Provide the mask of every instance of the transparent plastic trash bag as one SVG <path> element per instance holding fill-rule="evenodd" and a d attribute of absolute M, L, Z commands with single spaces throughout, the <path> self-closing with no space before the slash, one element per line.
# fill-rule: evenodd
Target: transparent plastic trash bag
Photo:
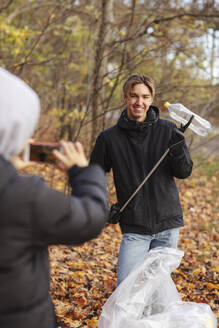
<path fill-rule="evenodd" d="M 103 307 L 99 322 L 98 328 L 192 328 L 217 328 L 216 318 L 210 308 L 207 304 L 200 303 L 182 302 L 179 294 L 171 277 L 171 272 L 178 267 L 184 254 L 182 251 L 171 248 L 164 248 L 158 247 L 147 253 L 143 261 L 136 266 L 127 277 L 116 289 L 112 294 Z"/>

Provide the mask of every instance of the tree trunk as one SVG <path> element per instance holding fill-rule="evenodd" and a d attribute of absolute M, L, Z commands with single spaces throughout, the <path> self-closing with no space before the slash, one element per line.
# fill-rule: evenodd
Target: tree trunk
<path fill-rule="evenodd" d="M 106 45 L 109 41 L 111 33 L 111 29 L 113 20 L 113 0 L 102 0 L 101 18 L 98 36 L 96 48 L 95 61 L 94 65 L 92 85 L 91 100 L 92 121 L 91 144 L 92 146 L 101 128 L 101 113 L 104 113 L 103 108 L 103 102 L 105 98 L 105 94 L 104 77 L 106 75 L 107 71 L 108 58 Z"/>

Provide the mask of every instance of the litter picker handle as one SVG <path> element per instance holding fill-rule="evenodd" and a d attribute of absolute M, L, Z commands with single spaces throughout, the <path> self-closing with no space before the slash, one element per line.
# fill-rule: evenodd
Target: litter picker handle
<path fill-rule="evenodd" d="M 164 159 L 166 157 L 170 150 L 170 148 L 168 148 L 159 160 L 152 169 L 149 173 L 144 179 L 138 187 L 131 196 L 121 208 L 119 212 L 121 213 L 133 198 L 146 182 L 150 177 L 156 169 Z"/>
<path fill-rule="evenodd" d="M 184 133 L 189 126 L 192 122 L 194 118 L 194 115 L 192 115 L 187 123 L 184 125 L 181 124 L 181 126 L 179 130 Z"/>

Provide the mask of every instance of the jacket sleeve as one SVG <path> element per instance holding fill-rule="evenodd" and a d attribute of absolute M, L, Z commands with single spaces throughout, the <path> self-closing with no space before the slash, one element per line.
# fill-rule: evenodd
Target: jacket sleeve
<path fill-rule="evenodd" d="M 105 172 L 109 172 L 112 166 L 109 154 L 107 150 L 107 145 L 103 131 L 98 137 L 90 157 L 90 164 L 97 164 L 101 166 Z"/>
<path fill-rule="evenodd" d="M 188 177 L 191 174 L 193 165 L 192 159 L 191 159 L 189 151 L 186 144 L 185 140 L 184 138 L 181 142 L 181 143 L 170 149 L 169 155 L 171 170 L 172 174 L 177 178 L 183 179 Z M 176 125 L 175 128 L 177 128 Z"/>
<path fill-rule="evenodd" d="M 170 148 L 169 156 L 171 169 L 172 174 L 177 178 L 182 179 L 186 178 L 190 175 L 192 171 L 193 163 L 187 146 L 184 137 L 179 139 L 178 138 L 176 134 L 177 127 L 174 123 L 173 126 L 171 138 L 169 145 L 170 144 L 174 144 L 180 141 L 180 143 L 179 144 L 175 146 Z"/>
<path fill-rule="evenodd" d="M 34 214 L 33 229 L 34 241 L 38 246 L 56 244 L 66 244 L 77 245 L 89 240 L 97 236 L 105 225 L 108 216 L 106 190 L 106 181 L 104 172 L 98 165 L 82 168 L 75 166 L 69 170 L 69 181 L 72 187 L 72 196 L 65 195 L 49 188 L 45 182 L 39 179 L 35 189 L 35 199 L 33 205 L 33 216 Z"/>

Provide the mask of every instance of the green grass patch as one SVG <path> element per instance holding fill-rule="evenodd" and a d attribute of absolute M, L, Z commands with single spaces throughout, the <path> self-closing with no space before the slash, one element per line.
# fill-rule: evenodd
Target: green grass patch
<path fill-rule="evenodd" d="M 219 175 L 219 159 L 218 155 L 217 157 L 214 156 L 207 158 L 200 156 L 193 156 L 194 168 L 200 170 L 201 173 L 209 177 L 212 177 L 217 175 L 218 173 Z"/>

